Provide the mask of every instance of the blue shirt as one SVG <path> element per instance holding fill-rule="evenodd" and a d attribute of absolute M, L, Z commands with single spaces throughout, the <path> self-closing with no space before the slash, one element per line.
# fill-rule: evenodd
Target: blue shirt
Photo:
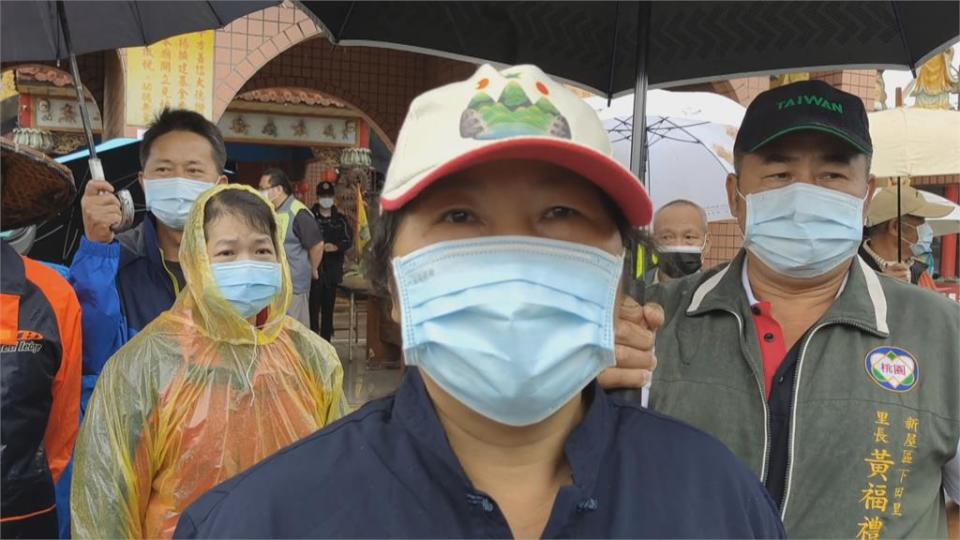
<path fill-rule="evenodd" d="M 474 487 L 453 453 L 417 370 L 410 369 L 395 396 L 378 400 L 264 461 L 205 494 L 182 515 L 174 538 L 349 538 L 508 538 L 512 533 L 495 500 Z M 662 415 L 608 398 L 594 383 L 584 393 L 589 405 L 581 423 L 571 434 L 564 449 L 575 483 L 560 489 L 542 537 L 612 538 L 617 537 L 693 537 L 782 538 L 785 534 L 774 506 L 759 481 L 720 442 L 693 428 Z"/>

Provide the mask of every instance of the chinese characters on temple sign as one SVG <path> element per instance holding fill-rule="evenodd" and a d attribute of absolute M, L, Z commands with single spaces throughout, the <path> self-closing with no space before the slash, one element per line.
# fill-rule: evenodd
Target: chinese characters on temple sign
<path fill-rule="evenodd" d="M 214 65 L 213 56 L 215 32 L 211 30 L 179 36 L 160 41 L 148 47 L 127 48 L 127 71 L 126 124 L 145 126 L 149 124 L 157 113 L 165 107 L 184 108 L 198 111 L 208 118 L 212 117 L 213 107 L 212 93 Z"/>

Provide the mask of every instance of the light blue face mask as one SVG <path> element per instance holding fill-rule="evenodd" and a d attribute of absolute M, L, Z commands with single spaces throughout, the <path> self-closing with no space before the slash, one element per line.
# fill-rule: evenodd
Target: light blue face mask
<path fill-rule="evenodd" d="M 183 178 L 162 178 L 143 181 L 146 204 L 147 208 L 164 224 L 175 230 L 182 230 L 186 222 L 187 217 L 195 202 L 202 193 L 215 186 L 211 183 Z"/>
<path fill-rule="evenodd" d="M 825 274 L 853 256 L 856 252 L 862 239 L 863 223 L 863 199 L 811 184 L 797 182 L 782 188 L 745 195 L 747 213 L 744 246 L 765 264 L 780 274 L 796 278 L 812 278 Z"/>
<path fill-rule="evenodd" d="M 248 319 L 256 315 L 262 310 L 269 305 L 281 288 L 282 278 L 282 271 L 280 263 L 246 260 L 211 264 L 212 272 L 221 294 L 237 311 L 243 319 Z"/>
<path fill-rule="evenodd" d="M 924 256 L 928 253 L 932 253 L 933 230 L 926 222 L 921 225 L 916 227 L 918 237 L 918 241 L 911 245 L 911 250 L 914 256 L 919 258 Z"/>
<path fill-rule="evenodd" d="M 546 419 L 574 397 L 604 369 L 614 365 L 614 314 L 618 285 L 623 266 L 622 258 L 581 244 L 522 236 L 500 236 L 438 243 L 392 261 L 398 291 L 405 363 L 423 369 L 440 387 L 470 409 L 497 422 L 513 426 L 531 425 Z"/>

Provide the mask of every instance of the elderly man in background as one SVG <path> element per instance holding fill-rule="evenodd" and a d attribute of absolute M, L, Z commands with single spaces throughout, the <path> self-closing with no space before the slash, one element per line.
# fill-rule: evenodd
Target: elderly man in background
<path fill-rule="evenodd" d="M 703 208 L 691 201 L 683 199 L 677 199 L 661 207 L 655 214 L 653 224 L 653 237 L 659 264 L 646 273 L 644 279 L 647 284 L 654 284 L 684 277 L 698 272 L 702 269 L 704 255 L 709 248 L 708 225 L 707 215 Z"/>
<path fill-rule="evenodd" d="M 951 207 L 928 202 L 917 189 L 907 186 L 900 186 L 900 215 L 898 219 L 897 196 L 897 186 L 881 188 L 872 201 L 867 216 L 865 238 L 860 249 L 860 255 L 870 267 L 879 272 L 928 289 L 934 289 L 935 285 L 927 269 L 927 264 L 922 258 L 929 248 L 934 234 L 926 222 L 926 218 L 936 218 L 945 216 L 951 212 Z"/>

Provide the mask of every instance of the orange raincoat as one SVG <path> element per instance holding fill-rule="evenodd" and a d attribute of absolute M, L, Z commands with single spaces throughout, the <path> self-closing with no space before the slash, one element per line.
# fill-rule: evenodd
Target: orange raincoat
<path fill-rule="evenodd" d="M 342 391 L 342 369 L 334 348 L 298 322 L 285 315 L 291 294 L 290 274 L 282 248 L 277 251 L 283 268 L 282 288 L 267 310 L 266 322 L 258 329 L 242 318 L 220 294 L 207 257 L 203 225 L 204 206 L 213 195 L 225 189 L 243 189 L 256 193 L 247 187 L 232 185 L 213 188 L 198 199 L 185 227 L 179 258 L 188 285 L 170 310 L 162 314 L 109 360 L 95 389 L 79 436 L 71 500 L 74 538 L 172 538 L 180 513 L 204 492 L 349 412 Z M 283 246 L 282 232 L 278 229 L 275 245 Z"/>

